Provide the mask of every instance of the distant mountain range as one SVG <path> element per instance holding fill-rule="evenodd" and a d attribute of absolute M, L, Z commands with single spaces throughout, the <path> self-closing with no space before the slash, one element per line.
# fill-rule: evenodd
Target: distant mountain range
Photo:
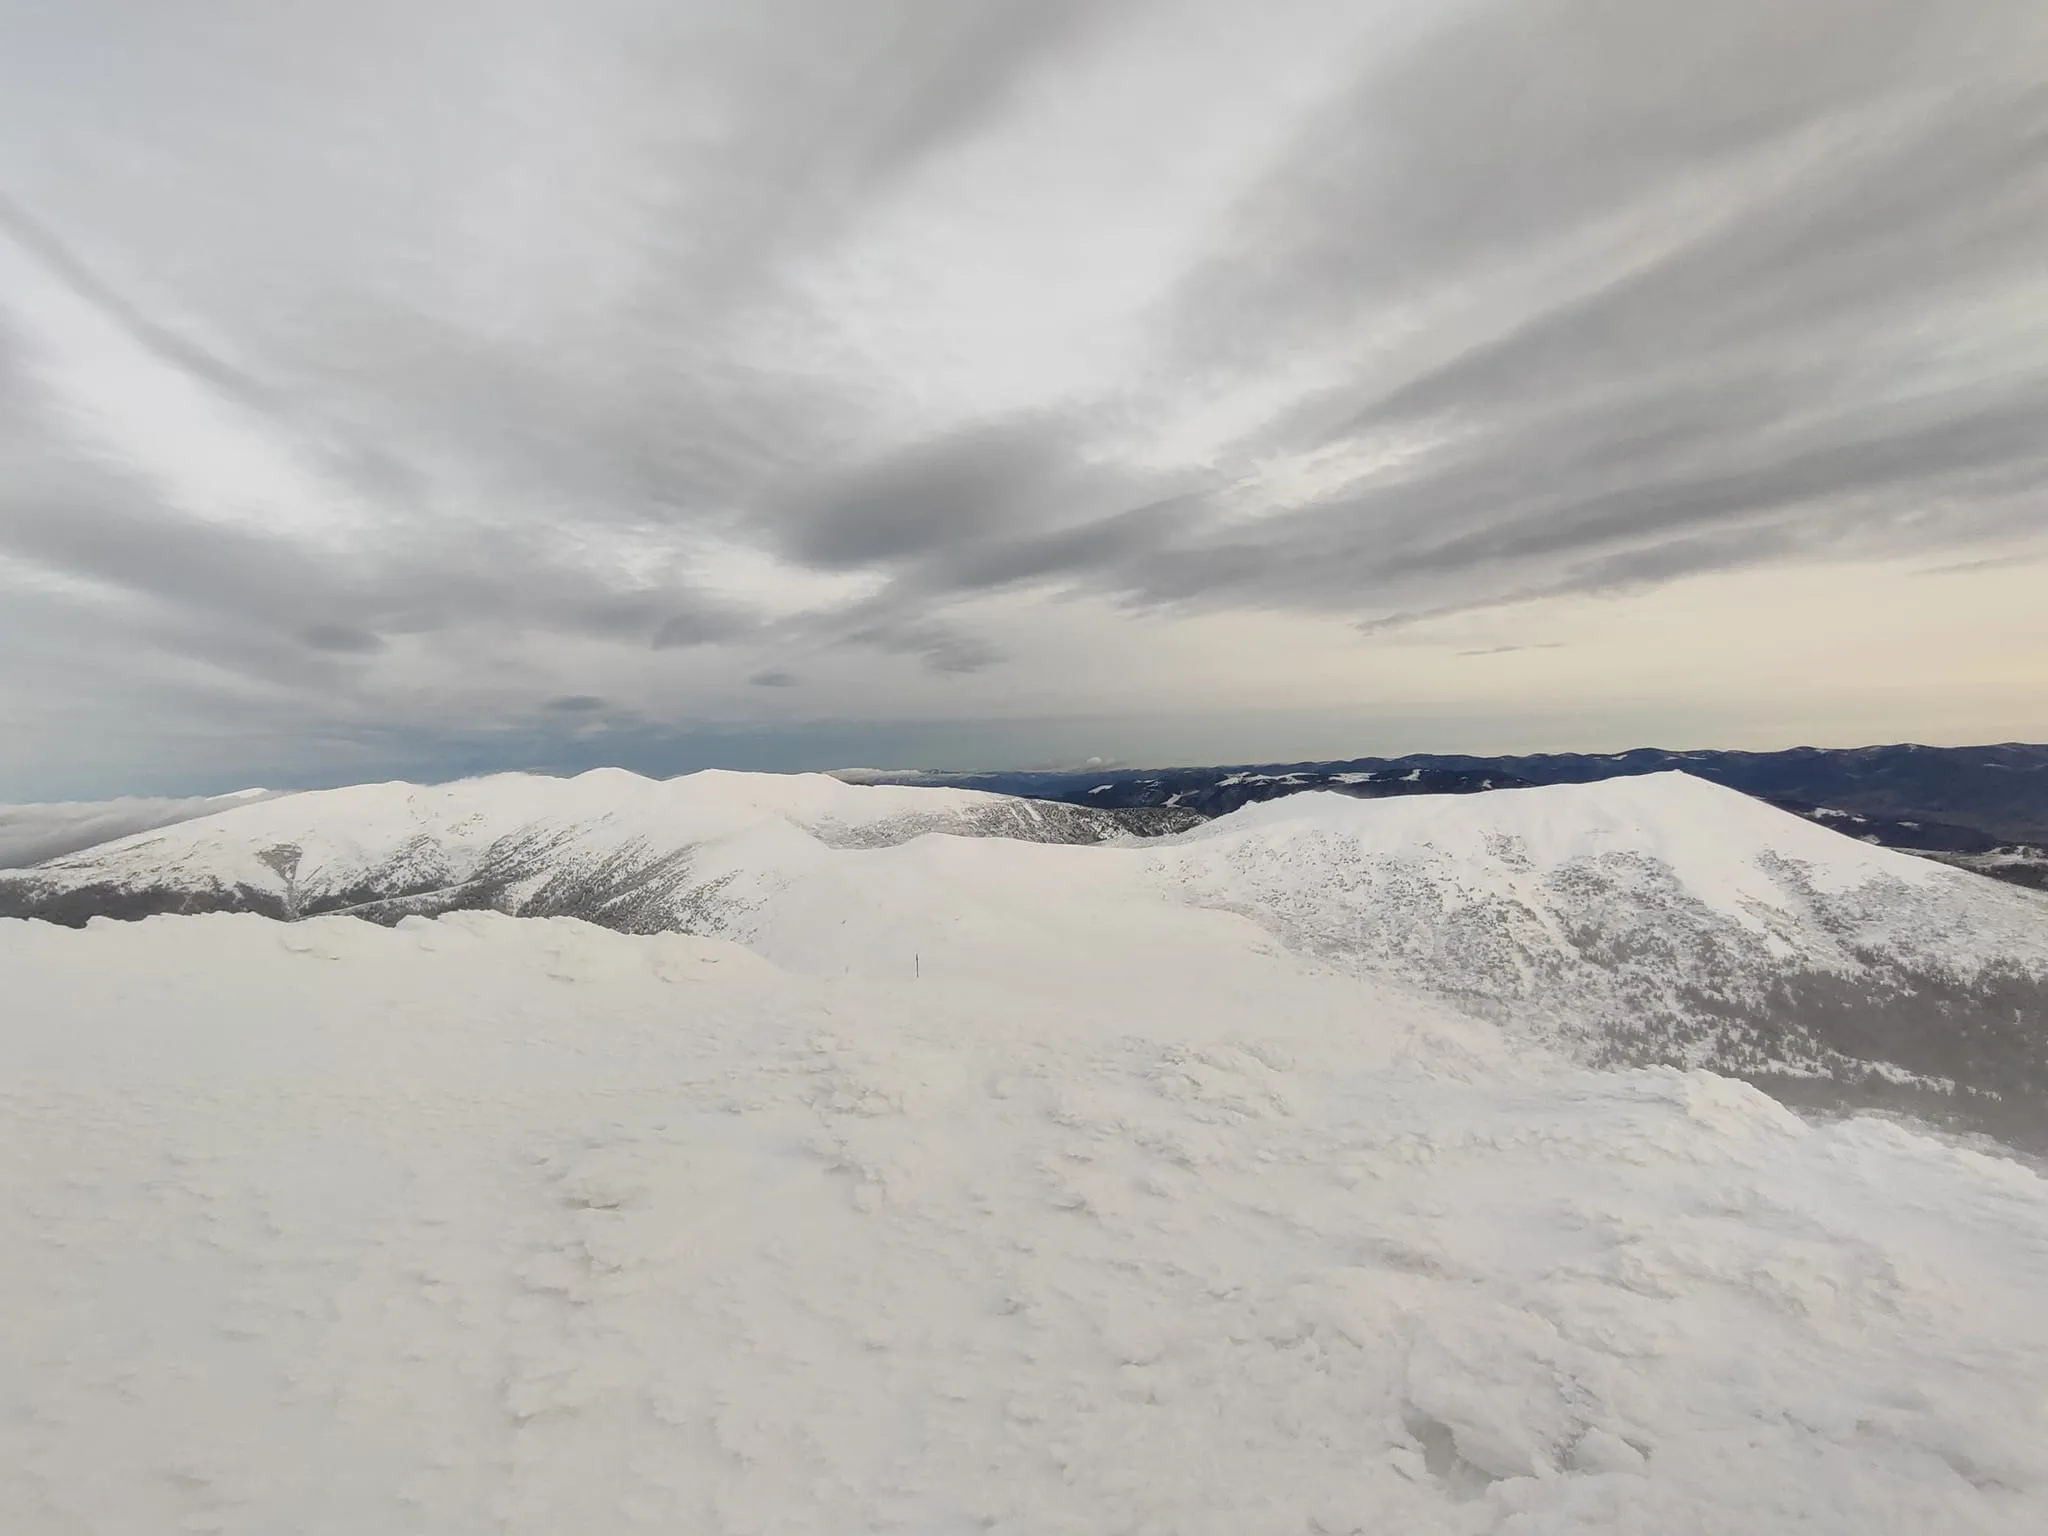
<path fill-rule="evenodd" d="M 1908 744 L 1847 749 L 1798 748 L 1777 752 L 1635 750 L 1613 754 L 1546 754 L 1490 757 L 1432 754 L 1322 762 L 1247 764 L 1165 769 L 1095 769 L 1072 772 L 998 772 L 973 774 L 861 773 L 864 782 L 951 784 L 1005 794 L 1107 808 L 1167 807 L 1218 817 L 1248 804 L 1318 789 L 1366 799 L 1419 794 L 1463 794 L 1496 789 L 1590 782 L 1677 770 L 1746 794 L 1864 841 L 1928 856 L 2018 884 L 2048 889 L 2048 746 L 2008 743 L 1980 747 L 1934 748 Z"/>
<path fill-rule="evenodd" d="M 705 773 L 662 782 L 611 769 L 560 779 L 515 774 L 429 787 L 390 783 L 259 799 L 0 875 L 0 915 L 65 922 L 226 911 L 295 919 L 342 913 L 386 924 L 464 910 L 575 917 L 630 933 L 683 932 L 733 939 L 781 965 L 825 975 L 899 975 L 935 965 L 981 976 L 980 952 L 1059 967 L 1100 938 L 1074 935 L 1090 911 L 1177 925 L 1190 907 L 1249 919 L 1287 951 L 1438 1000 L 1599 1066 L 1702 1066 L 1747 1079 L 1793 1103 L 1882 1104 L 2048 1148 L 2048 899 L 1837 834 L 1832 817 L 1797 817 L 1697 776 L 1670 771 L 1473 795 L 1418 794 L 1499 770 L 1413 764 L 1336 769 L 1327 794 L 1284 773 L 1196 773 L 1179 789 L 1127 775 L 1130 799 L 1166 790 L 1157 804 L 1080 806 L 951 787 L 852 785 L 827 776 Z M 1266 801 L 1205 822 L 1186 802 L 1206 794 Z"/>

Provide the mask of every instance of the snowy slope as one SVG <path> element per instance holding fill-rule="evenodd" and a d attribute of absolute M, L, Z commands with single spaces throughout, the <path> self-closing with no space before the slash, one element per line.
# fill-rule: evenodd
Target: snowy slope
<path fill-rule="evenodd" d="M 292 917 L 340 910 L 382 921 L 463 908 L 580 917 L 629 932 L 681 931 L 732 938 L 788 967 L 819 975 L 994 975 L 1074 960 L 1105 921 L 1141 956 L 1150 930 L 1190 905 L 1250 918 L 1277 943 L 1352 972 L 1399 983 L 1598 1064 L 1707 1066 L 1744 1075 L 1794 1103 L 1878 1103 L 2048 1146 L 2048 899 L 1851 839 L 1737 793 L 1675 773 L 1487 794 L 1368 800 L 1312 793 L 1252 806 L 1174 837 L 1126 839 L 1116 814 L 951 789 L 852 785 L 828 777 L 706 773 L 661 783 L 610 770 L 564 780 L 512 775 L 428 788 L 393 783 L 280 798 L 0 876 L 0 913 L 59 919 L 232 909 Z"/>
<path fill-rule="evenodd" d="M 808 961 L 796 969 L 725 941 L 468 913 L 397 925 L 220 915 L 68 928 L 0 921 L 0 1360 L 0 1528 L 12 1533 L 922 1532 L 1927 1533 L 2035 1536 L 2048 1519 L 2048 1185 L 2030 1171 L 1864 1118 L 1809 1127 L 1740 1083 L 1665 1069 L 1590 1073 L 1422 996 L 1281 947 L 1264 921 L 1146 894 L 1170 852 L 930 840 L 821 858 L 869 868 L 941 972 L 848 974 L 840 930 L 859 916 L 809 898 L 768 913 L 755 943 Z M 982 907 L 943 911 L 984 866 L 1022 883 L 1007 935 Z M 1531 866 L 1564 868 L 1614 847 L 1524 827 Z M 1187 858 L 1238 859 L 1244 827 L 1186 841 Z M 1701 879 L 1722 851 L 1669 847 Z M 1435 847 L 1417 822 L 1375 848 Z"/>
<path fill-rule="evenodd" d="M 1322 793 L 1249 807 L 1154 855 L 1156 878 L 1182 899 L 1252 914 L 1293 945 L 1382 976 L 1399 976 L 1501 1021 L 1573 1041 L 1588 1060 L 1710 1066 L 1751 1076 L 1797 1102 L 1884 1102 L 2038 1141 L 2048 1135 L 2048 899 L 1851 839 L 1708 782 L 1672 773 L 1586 784 L 1365 803 Z"/>

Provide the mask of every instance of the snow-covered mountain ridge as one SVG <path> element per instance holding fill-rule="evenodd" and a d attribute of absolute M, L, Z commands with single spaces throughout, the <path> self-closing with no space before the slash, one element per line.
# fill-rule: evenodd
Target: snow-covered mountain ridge
<path fill-rule="evenodd" d="M 295 794 L 125 838 L 0 876 L 0 913 L 79 923 L 91 917 L 238 909 L 291 919 L 340 911 L 388 922 L 414 912 L 490 908 L 526 915 L 575 915 L 626 931 L 686 930 L 710 920 L 698 910 L 712 883 L 693 854 L 715 845 L 750 850 L 756 873 L 772 880 L 792 847 L 861 848 L 901 843 L 929 832 L 1078 844 L 1195 824 L 1188 814 L 1097 810 L 962 790 L 853 788 L 827 776 L 704 772 L 668 781 L 602 768 L 568 778 L 509 773 L 433 786 L 393 782 Z"/>
<path fill-rule="evenodd" d="M 374 785 L 268 799 L 0 876 L 0 914 L 58 919 L 229 910 L 292 918 L 339 911 L 380 921 L 464 909 L 575 916 L 628 932 L 676 931 L 733 938 L 784 965 L 817 974 L 996 974 L 1019 965 L 1080 964 L 1107 893 L 1138 931 L 1190 906 L 1234 914 L 1320 962 L 1403 985 L 1600 1064 L 1705 1066 L 1745 1076 L 1793 1102 L 1885 1103 L 2030 1142 L 2048 1138 L 2048 899 L 1854 840 L 1740 794 L 1676 773 L 1471 795 L 1364 800 L 1317 792 L 1261 803 L 1167 837 L 1135 839 L 1124 814 L 954 789 L 855 785 L 818 775 L 700 774 L 664 782 L 603 770 L 564 780 L 510 774 L 442 786 Z"/>

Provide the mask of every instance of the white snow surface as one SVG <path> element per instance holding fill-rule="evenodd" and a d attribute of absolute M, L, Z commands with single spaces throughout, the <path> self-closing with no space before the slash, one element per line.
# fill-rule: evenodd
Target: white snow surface
<path fill-rule="evenodd" d="M 1259 922 L 1178 901 L 1121 851 L 930 838 L 832 858 L 851 872 L 770 912 L 750 947 L 694 935 L 625 936 L 576 921 L 466 912 L 384 928 L 336 916 L 285 924 L 242 913 L 61 927 L 0 921 L 0 1529 L 10 1533 L 1115 1532 L 1976 1532 L 2036 1536 L 2048 1517 L 2048 1184 L 2027 1169 L 1865 1118 L 1810 1127 L 1750 1088 L 1700 1071 L 1587 1072 L 1417 995 L 1282 948 Z M 1065 869 L 1105 874 L 1085 900 Z"/>

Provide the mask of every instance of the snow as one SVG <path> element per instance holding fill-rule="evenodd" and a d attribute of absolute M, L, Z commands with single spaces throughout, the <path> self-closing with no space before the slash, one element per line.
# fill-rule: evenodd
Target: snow
<path fill-rule="evenodd" d="M 912 835 L 930 829 L 971 830 L 979 819 L 1013 832 L 1024 823 L 1104 814 L 952 788 L 851 784 L 824 774 L 774 775 L 711 771 L 657 781 L 618 769 L 597 769 L 568 778 L 509 773 L 426 787 L 397 781 L 283 796 L 237 807 L 204 819 L 124 838 L 48 862 L 35 873 L 57 883 L 74 876 L 96 881 L 186 880 L 206 890 L 242 888 L 294 899 L 352 889 L 372 874 L 412 887 L 469 880 L 508 842 L 544 849 L 555 862 L 677 852 L 709 841 L 758 842 L 785 833 L 830 845 Z"/>
<path fill-rule="evenodd" d="M 839 874 L 789 890 L 747 946 L 691 935 L 624 936 L 572 920 L 461 913 L 382 928 L 344 918 L 168 917 L 76 929 L 0 921 L 8 1026 L 0 1032 L 0 1528 L 12 1532 L 1641 1532 L 2039 1532 L 2048 1512 L 2048 1185 L 2026 1168 L 1866 1119 L 1808 1126 L 1746 1086 L 1696 1071 L 1587 1072 L 1411 992 L 1305 958 L 1246 916 L 1189 905 L 1147 882 L 1148 851 L 930 838 L 813 856 Z M 1298 799 L 1259 809 L 1270 830 L 1290 826 Z M 1502 811 L 1542 848 L 1542 814 Z M 764 857 L 799 840 L 764 821 Z M 743 811 L 767 790 L 719 787 Z"/>
<path fill-rule="evenodd" d="M 1954 881 L 1953 872 L 1910 855 L 1869 847 L 1740 794 L 1677 771 L 1590 783 L 1495 791 L 1482 795 L 1425 795 L 1363 801 L 1331 792 L 1312 792 L 1248 806 L 1183 837 L 1222 850 L 1255 840 L 1301 853 L 1303 844 L 1339 842 L 1369 858 L 1448 861 L 1462 871 L 1500 870 L 1543 871 L 1617 855 L 1648 860 L 1669 870 L 1679 885 L 1716 911 L 1753 924 L 1755 905 L 1784 908 L 1785 892 L 1758 857 L 1765 852 L 1803 867 L 1819 890 L 1838 893 L 1879 879 L 1919 885 Z M 1316 881 L 1326 872 L 1305 866 L 1302 878 Z"/>
<path fill-rule="evenodd" d="M 1944 1018 L 2019 1017 L 2048 1000 L 2048 911 L 2039 895 L 1852 839 L 1724 788 L 1677 773 L 1475 795 L 1362 800 L 1322 791 L 1252 806 L 1170 838 L 1125 837 L 1117 813 L 949 788 L 851 785 L 829 776 L 707 773 L 661 782 L 610 769 L 563 780 L 513 774 L 431 787 L 395 783 L 278 797 L 0 875 L 0 912 L 75 921 L 99 912 L 247 910 L 288 917 L 338 909 L 381 919 L 478 907 L 532 916 L 578 916 L 629 932 L 684 931 L 742 941 L 781 964 L 884 979 L 926 968 L 987 977 L 1085 953 L 1095 923 L 1113 930 L 1191 907 L 1234 915 L 1280 943 L 1369 979 L 1447 998 L 1497 1024 L 1602 1064 L 1671 1064 L 1852 1082 L 1872 1068 L 1888 1081 L 1947 1081 L 2001 1098 L 2010 1075 L 2036 1080 L 2026 1031 L 2001 1024 L 1987 1045 L 1956 1024 L 1914 1023 L 1915 1000 L 1939 994 Z"/>
<path fill-rule="evenodd" d="M 705 772 L 663 782 L 608 768 L 562 779 L 512 773 L 428 787 L 396 782 L 271 798 L 56 859 L 34 872 L 40 882 L 187 882 L 196 887 L 294 893 L 351 891 L 374 877 L 393 889 L 469 879 L 516 843 L 534 880 L 563 866 L 691 854 L 700 884 L 737 879 L 758 899 L 823 870 L 822 854 L 911 841 L 926 830 L 1026 832 L 1036 819 L 1103 814 L 961 789 L 848 784 L 833 776 Z M 1356 889 L 1359 868 L 1430 870 L 1447 891 L 1496 891 L 1541 906 L 1543 881 L 1562 869 L 1620 858 L 1656 865 L 1701 906 L 1760 932 L 1766 909 L 1790 909 L 1783 867 L 1796 867 L 1812 890 L 1838 894 L 1878 881 L 1916 887 L 1968 879 L 1939 864 L 1859 843 L 1707 782 L 1673 772 L 1580 785 L 1370 801 L 1319 791 L 1251 805 L 1175 838 L 1056 856 L 1067 880 L 1081 886 L 1130 878 L 1146 867 L 1224 907 L 1303 901 L 1328 907 L 1332 885 Z M 997 861 L 1032 857 L 1008 845 L 976 856 Z"/>
<path fill-rule="evenodd" d="M 1734 1072 L 1826 1077 L 1846 1087 L 1870 1069 L 1890 1081 L 1951 1079 L 1990 1095 L 2030 1078 L 2048 987 L 2048 908 L 2039 896 L 1872 845 L 1687 775 L 1668 773 L 1579 785 L 1365 801 L 1327 792 L 1250 806 L 1174 839 L 1108 855 L 1144 860 L 1155 889 L 1176 901 L 1248 915 L 1286 944 L 1373 978 L 1448 997 L 1507 1028 L 1563 1045 L 1588 1062 L 1706 1066 Z M 1964 1019 L 2002 1019 L 2016 1055 L 1994 1070 L 1972 1069 Z M 1947 1025 L 1915 1001 L 1938 997 Z"/>

